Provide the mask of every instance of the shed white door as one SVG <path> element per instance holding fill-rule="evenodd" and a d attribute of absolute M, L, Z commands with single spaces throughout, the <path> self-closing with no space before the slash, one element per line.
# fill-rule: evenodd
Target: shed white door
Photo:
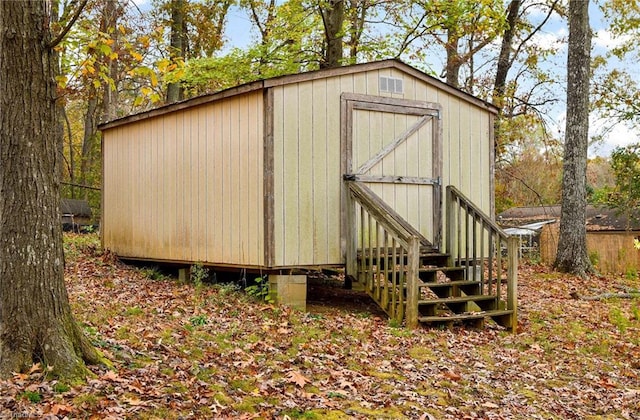
<path fill-rule="evenodd" d="M 440 189 L 441 169 L 441 141 L 440 108 L 439 104 L 401 99 L 342 93 L 342 144 L 344 156 L 343 173 L 347 179 L 363 182 L 403 218 L 423 235 L 434 248 L 440 248 L 441 193 Z"/>

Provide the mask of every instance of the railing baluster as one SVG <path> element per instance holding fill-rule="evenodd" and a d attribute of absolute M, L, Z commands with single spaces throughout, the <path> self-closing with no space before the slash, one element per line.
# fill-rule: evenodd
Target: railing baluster
<path fill-rule="evenodd" d="M 464 212 L 465 216 L 464 223 L 464 236 L 465 240 L 464 257 L 464 264 L 467 270 L 468 270 L 470 263 L 469 254 L 470 256 L 470 252 L 469 245 L 470 247 L 469 238 L 469 217 L 470 217 L 468 205 L 465 205 Z"/>
<path fill-rule="evenodd" d="M 499 302 L 503 300 L 501 292 L 502 292 L 501 287 L 503 275 L 505 274 L 502 262 L 502 257 L 500 262 L 496 287 L 496 295 L 498 296 Z M 502 251 L 502 244 L 504 244 L 506 249 L 508 250 L 508 245 L 507 241 L 503 240 L 501 240 L 501 244 L 500 248 Z"/>
<path fill-rule="evenodd" d="M 462 212 L 462 208 L 459 198 L 456 198 L 456 205 L 457 215 L 456 219 L 457 225 L 457 266 L 461 266 L 461 256 L 462 252 L 461 243 L 462 219 L 461 221 Z"/>
<path fill-rule="evenodd" d="M 419 263 L 420 245 L 418 237 L 412 237 L 409 244 L 409 248 L 407 254 L 407 289 L 406 306 L 406 325 L 410 328 L 416 328 L 418 323 L 418 275 Z"/>
<path fill-rule="evenodd" d="M 396 243 L 395 238 L 392 238 L 392 272 L 390 289 L 391 291 L 391 317 L 394 318 L 395 316 L 396 304 L 395 291 L 394 293 L 395 288 L 395 284 L 398 280 L 398 266 L 396 257 L 397 247 Z M 389 300 L 389 292 L 387 289 L 386 294 Z M 387 282 L 387 287 L 389 287 L 389 282 Z"/>
<path fill-rule="evenodd" d="M 508 275 L 507 284 L 507 309 L 514 310 L 513 315 L 511 318 L 511 323 L 510 328 L 513 333 L 517 333 L 517 283 L 518 261 L 519 239 L 516 237 L 510 237 L 508 240 L 508 270 L 507 277 Z"/>
<path fill-rule="evenodd" d="M 377 220 L 375 226 L 376 236 L 375 240 L 376 244 L 376 265 L 375 288 L 374 293 L 375 299 L 379 304 L 381 299 L 380 290 L 380 284 L 381 278 L 380 280 L 381 270 L 381 259 L 380 236 L 380 226 Z"/>
<path fill-rule="evenodd" d="M 477 237 L 478 233 L 477 228 L 477 215 L 474 210 L 472 220 L 472 281 L 478 281 L 477 277 L 477 263 L 478 265 L 477 252 L 478 244 Z"/>
<path fill-rule="evenodd" d="M 502 276 L 502 241 L 500 237 L 496 235 L 497 236 L 496 240 L 498 245 L 498 251 L 496 262 L 496 295 L 500 298 L 500 287 Z"/>
<path fill-rule="evenodd" d="M 480 275 L 480 290 L 482 294 L 485 287 L 485 272 L 484 268 L 485 260 L 485 225 L 483 220 L 481 220 L 480 231 L 480 262 L 481 266 Z"/>
<path fill-rule="evenodd" d="M 383 237 L 384 259 L 385 257 L 381 292 L 381 305 L 385 310 L 388 303 L 388 283 L 389 275 L 390 255 L 390 251 L 388 245 L 388 232 L 385 230 L 383 230 Z"/>
<path fill-rule="evenodd" d="M 360 206 L 360 230 L 359 234 L 360 240 L 360 252 L 361 256 L 360 263 L 360 270 L 358 274 L 358 279 L 361 284 L 366 285 L 366 264 L 365 241 L 365 211 L 364 207 Z"/>
<path fill-rule="evenodd" d="M 368 222 L 367 226 L 368 230 L 368 265 L 369 269 L 368 272 L 367 289 L 370 294 L 373 290 L 373 249 L 372 226 L 372 215 L 368 212 Z"/>
<path fill-rule="evenodd" d="M 400 259 L 401 263 L 399 273 L 399 279 L 398 284 L 394 291 L 394 295 L 397 295 L 398 309 L 396 321 L 400 322 L 404 319 L 405 307 L 405 298 L 404 294 L 406 273 L 407 267 L 405 261 L 406 254 L 405 253 L 405 249 L 401 247 L 400 250 Z"/>
<path fill-rule="evenodd" d="M 487 290 L 487 294 L 492 294 L 492 290 L 493 286 L 492 284 L 494 276 L 494 266 L 496 254 L 496 250 L 494 238 L 494 233 L 491 231 L 489 231 L 489 262 L 488 267 Z"/>

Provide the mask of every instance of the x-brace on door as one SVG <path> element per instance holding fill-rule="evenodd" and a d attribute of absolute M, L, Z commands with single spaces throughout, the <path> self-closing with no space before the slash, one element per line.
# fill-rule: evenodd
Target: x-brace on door
<path fill-rule="evenodd" d="M 422 234 L 423 245 L 439 249 L 441 244 L 441 201 L 442 139 L 441 106 L 435 103 L 348 93 L 343 93 L 341 97 L 341 122 L 342 172 L 345 179 L 364 183 L 380 197 L 397 213 Z"/>

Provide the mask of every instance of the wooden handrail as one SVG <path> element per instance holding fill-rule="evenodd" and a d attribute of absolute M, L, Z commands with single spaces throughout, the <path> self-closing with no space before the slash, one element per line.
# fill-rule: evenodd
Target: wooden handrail
<path fill-rule="evenodd" d="M 388 231 L 399 240 L 401 245 L 406 248 L 411 235 L 404 227 L 393 218 L 383 211 L 381 206 L 382 202 L 368 187 L 353 181 L 347 181 L 347 185 L 353 198 L 363 207 Z"/>
<path fill-rule="evenodd" d="M 489 226 L 501 236 L 505 240 L 510 236 L 496 223 L 468 198 L 458 189 L 454 185 L 450 185 L 446 187 L 447 193 L 447 198 L 449 198 L 449 195 L 456 197 L 472 210 L 482 219 L 485 224 Z"/>
<path fill-rule="evenodd" d="M 429 245 L 429 241 L 416 229 L 404 219 L 392 208 L 369 188 L 360 182 L 354 181 L 345 181 L 353 196 L 358 199 L 358 202 L 366 207 L 368 211 L 378 219 L 385 227 L 385 229 L 392 231 L 397 237 L 403 239 L 405 248 L 408 245 L 410 236 L 418 237 L 420 241 L 423 245 Z"/>
<path fill-rule="evenodd" d="M 446 189 L 447 230 L 446 251 L 450 256 L 452 264 L 465 266 L 471 269 L 470 278 L 480 282 L 481 288 L 486 288 L 488 294 L 495 294 L 500 302 L 508 309 L 514 311 L 510 327 L 515 332 L 517 321 L 517 286 L 518 252 L 519 239 L 506 233 L 487 215 L 459 190 L 455 187 L 450 185 Z M 507 290 L 503 301 L 501 285 L 504 272 L 503 265 L 503 243 L 506 251 L 506 280 Z M 486 279 L 483 267 L 488 270 Z M 482 268 L 479 274 L 475 268 Z M 485 246 L 489 255 L 485 255 Z M 495 281 L 495 290 L 492 289 Z"/>
<path fill-rule="evenodd" d="M 368 187 L 356 181 L 344 180 L 348 190 L 347 199 L 347 249 L 346 258 L 347 274 L 357 273 L 356 277 L 363 280 L 367 292 L 390 316 L 399 322 L 405 320 L 407 328 L 415 328 L 418 324 L 418 313 L 420 244 L 427 239 L 399 215 Z M 356 218 L 356 202 L 361 208 L 360 217 L 361 228 L 358 236 Z M 358 240 L 360 240 L 361 253 L 360 266 L 356 263 Z M 368 253 L 365 249 L 365 231 L 367 232 L 366 245 Z M 406 298 L 404 293 L 406 287 Z"/>

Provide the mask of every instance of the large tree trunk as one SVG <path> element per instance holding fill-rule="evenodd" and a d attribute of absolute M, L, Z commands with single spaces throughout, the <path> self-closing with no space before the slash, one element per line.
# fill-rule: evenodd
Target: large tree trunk
<path fill-rule="evenodd" d="M 332 68 L 341 66 L 343 58 L 343 36 L 344 14 L 344 0 L 327 0 L 325 6 L 320 5 L 320 11 L 324 26 L 325 38 L 325 53 L 320 65 L 321 68 Z"/>
<path fill-rule="evenodd" d="M 558 270 L 584 276 L 592 269 L 586 247 L 586 178 L 588 139 L 590 56 L 591 39 L 588 12 L 589 0 L 571 0 L 569 4 L 569 35 L 567 77 L 567 117 L 566 121 L 562 205 L 559 239 L 555 266 Z"/>
<path fill-rule="evenodd" d="M 0 5 L 0 119 L 0 376 L 9 376 L 13 372 L 25 370 L 35 362 L 42 362 L 53 367 L 55 373 L 65 376 L 77 376 L 86 374 L 85 361 L 92 363 L 101 361 L 99 353 L 92 347 L 73 319 L 64 282 L 64 270 L 59 200 L 60 133 L 57 129 L 56 85 L 54 81 L 55 63 L 50 43 L 48 1 L 2 1 Z"/>

